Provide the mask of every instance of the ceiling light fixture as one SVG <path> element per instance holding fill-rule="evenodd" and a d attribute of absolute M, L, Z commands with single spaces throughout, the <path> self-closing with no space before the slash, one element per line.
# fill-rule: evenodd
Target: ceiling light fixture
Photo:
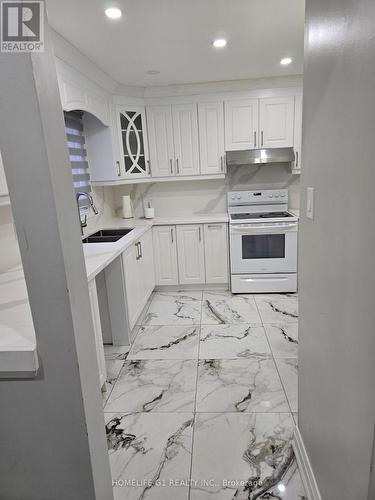
<path fill-rule="evenodd" d="M 288 65 L 292 63 L 292 58 L 288 57 L 281 59 L 280 64 L 284 66 Z"/>
<path fill-rule="evenodd" d="M 213 46 L 216 48 L 222 48 L 226 46 L 227 44 L 227 40 L 223 39 L 217 39 L 213 41 Z"/>
<path fill-rule="evenodd" d="M 285 492 L 286 490 L 286 488 L 284 484 L 283 483 L 279 483 L 278 486 L 278 490 L 281 492 Z"/>
<path fill-rule="evenodd" d="M 107 8 L 105 11 L 106 16 L 111 19 L 119 19 L 122 15 L 122 13 L 120 9 L 118 8 L 112 7 L 114 8 Z"/>

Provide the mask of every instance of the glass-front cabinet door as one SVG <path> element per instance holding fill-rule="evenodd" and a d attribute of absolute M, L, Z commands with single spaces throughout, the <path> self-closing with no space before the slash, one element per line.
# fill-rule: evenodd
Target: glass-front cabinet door
<path fill-rule="evenodd" d="M 145 110 L 143 107 L 131 106 L 119 106 L 117 109 L 117 116 L 121 156 L 121 161 L 122 177 L 133 178 L 149 177 L 151 175 L 146 128 L 146 121 Z"/>

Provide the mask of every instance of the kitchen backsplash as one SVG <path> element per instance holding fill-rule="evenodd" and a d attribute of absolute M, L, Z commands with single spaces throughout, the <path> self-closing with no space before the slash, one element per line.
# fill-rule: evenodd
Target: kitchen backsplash
<path fill-rule="evenodd" d="M 143 204 L 150 201 L 155 210 L 156 216 L 166 216 L 174 214 L 188 214 L 221 213 L 226 212 L 226 192 L 233 190 L 246 190 L 288 188 L 289 192 L 289 207 L 299 209 L 299 177 L 290 173 L 288 165 L 279 164 L 270 166 L 253 167 L 230 167 L 225 179 L 211 180 L 182 181 L 138 184 L 118 186 L 114 188 L 114 210 L 119 213 L 121 205 L 121 196 L 126 194 L 131 196 L 133 204 L 135 215 L 139 217 L 143 216 Z"/>

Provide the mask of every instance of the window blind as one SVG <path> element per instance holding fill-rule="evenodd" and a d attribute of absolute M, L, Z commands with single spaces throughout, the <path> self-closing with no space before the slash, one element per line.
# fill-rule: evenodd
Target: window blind
<path fill-rule="evenodd" d="M 82 117 L 84 112 L 78 111 L 71 111 L 69 112 L 64 112 L 65 126 L 69 156 L 73 180 L 73 185 L 76 193 L 79 191 L 90 193 L 91 189 L 89 170 L 88 168 L 87 153 L 85 147 L 85 142 L 83 122 Z M 79 201 L 80 208 L 88 207 L 89 205 L 87 198 L 82 197 Z"/>

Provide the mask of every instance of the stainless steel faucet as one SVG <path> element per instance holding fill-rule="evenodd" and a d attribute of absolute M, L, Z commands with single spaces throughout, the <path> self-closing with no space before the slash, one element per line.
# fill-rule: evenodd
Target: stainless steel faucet
<path fill-rule="evenodd" d="M 80 191 L 76 193 L 76 200 L 78 209 L 78 213 L 81 227 L 81 232 L 82 236 L 84 234 L 83 229 L 88 226 L 87 225 L 87 215 L 84 216 L 84 220 L 82 221 L 80 212 L 79 201 L 81 197 L 86 197 L 89 201 L 91 208 L 95 215 L 97 215 L 98 211 L 94 203 L 92 196 L 88 193 Z"/>

